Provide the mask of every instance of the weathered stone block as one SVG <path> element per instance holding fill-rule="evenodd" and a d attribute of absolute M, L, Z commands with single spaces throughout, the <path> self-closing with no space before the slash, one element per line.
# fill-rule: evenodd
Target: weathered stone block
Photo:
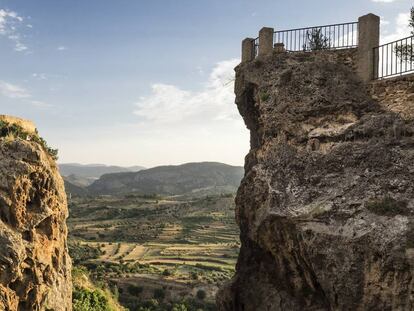
<path fill-rule="evenodd" d="M 274 32 L 273 28 L 264 27 L 260 30 L 259 35 L 259 56 L 262 56 L 271 55 L 273 50 L 273 36 Z"/>

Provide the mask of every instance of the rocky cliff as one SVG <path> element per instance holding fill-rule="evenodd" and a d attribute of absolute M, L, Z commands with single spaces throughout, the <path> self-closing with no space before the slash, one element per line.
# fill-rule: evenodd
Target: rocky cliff
<path fill-rule="evenodd" d="M 393 87 L 381 84 L 374 87 L 364 85 L 355 75 L 354 50 L 328 52 L 277 54 L 239 65 L 236 69 L 236 104 L 251 133 L 251 150 L 246 158 L 245 176 L 238 191 L 236 217 L 241 230 L 242 245 L 234 278 L 217 296 L 218 310 L 414 310 L 414 182 L 414 123 L 408 109 L 390 109 L 397 106 L 387 102 Z M 403 93 L 406 99 L 405 105 L 414 105 L 413 96 L 407 94 L 414 85 L 413 81 L 405 81 L 406 87 Z"/>
<path fill-rule="evenodd" d="M 32 123 L 16 118 L 0 116 L 0 310 L 6 310 L 10 311 L 21 310 L 72 310 L 71 303 L 71 263 L 67 249 L 67 230 L 65 221 L 68 213 L 63 181 L 58 173 L 57 167 L 44 141 L 39 138 Z"/>

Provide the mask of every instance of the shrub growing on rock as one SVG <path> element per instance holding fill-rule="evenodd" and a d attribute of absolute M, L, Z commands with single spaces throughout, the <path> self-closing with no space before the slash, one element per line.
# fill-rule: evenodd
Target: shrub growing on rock
<path fill-rule="evenodd" d="M 107 298 L 98 290 L 92 291 L 83 288 L 81 289 L 75 289 L 73 293 L 73 311 L 112 311 L 109 306 Z"/>
<path fill-rule="evenodd" d="M 6 138 L 9 142 L 16 139 L 20 139 L 24 140 L 33 141 L 41 145 L 55 161 L 58 159 L 58 150 L 53 148 L 49 147 L 47 143 L 43 138 L 39 136 L 37 132 L 34 134 L 27 133 L 22 127 L 16 124 L 11 124 L 5 121 L 0 120 L 0 138 Z"/>

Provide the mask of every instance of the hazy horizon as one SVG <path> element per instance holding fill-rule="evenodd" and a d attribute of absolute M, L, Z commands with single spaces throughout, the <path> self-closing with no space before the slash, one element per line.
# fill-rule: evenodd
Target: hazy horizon
<path fill-rule="evenodd" d="M 94 163 L 123 166 L 139 165 L 144 167 L 210 161 L 242 166 L 249 147 L 249 134 L 234 104 L 233 84 L 234 74 L 233 68 L 239 63 L 241 40 L 246 37 L 256 37 L 260 27 L 267 26 L 282 29 L 355 21 L 359 16 L 372 12 L 382 17 L 381 41 L 386 42 L 408 35 L 408 18 L 412 0 L 352 0 L 345 2 L 322 0 L 281 3 L 269 0 L 255 1 L 171 1 L 128 1 L 116 2 L 108 0 L 72 1 L 51 1 L 0 0 L 0 38 L 1 66 L 0 87 L 1 113 L 31 119 L 38 126 L 40 134 L 54 147 L 59 149 L 59 163 Z"/>
<path fill-rule="evenodd" d="M 243 165 L 234 165 L 223 162 L 217 161 L 204 161 L 190 162 L 186 162 L 174 164 L 164 164 L 147 167 L 139 164 L 127 165 L 116 165 L 104 163 L 86 163 L 66 162 L 62 162 L 58 160 L 58 162 L 57 160 L 58 165 L 71 165 L 76 166 L 74 165 L 91 166 L 116 166 L 124 168 L 141 167 L 145 168 L 143 169 L 148 169 L 160 166 L 178 166 L 186 164 L 208 163 L 219 163 L 231 166 L 243 167 Z"/>

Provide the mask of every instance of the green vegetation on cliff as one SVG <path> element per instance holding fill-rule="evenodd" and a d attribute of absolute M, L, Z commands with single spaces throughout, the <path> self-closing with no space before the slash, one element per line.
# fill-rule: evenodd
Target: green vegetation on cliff
<path fill-rule="evenodd" d="M 41 145 L 55 161 L 58 159 L 58 150 L 53 148 L 49 147 L 47 143 L 43 138 L 39 136 L 37 132 L 33 134 L 26 132 L 21 126 L 7 122 L 3 120 L 0 120 L 0 138 L 4 138 L 9 141 L 12 141 L 18 138 L 24 140 L 33 141 Z"/>
<path fill-rule="evenodd" d="M 73 281 L 73 311 L 121 311 L 126 310 L 118 304 L 116 295 L 115 295 L 107 288 L 103 288 L 99 287 L 91 282 L 88 271 L 86 269 L 77 267 L 73 269 L 72 273 Z"/>

